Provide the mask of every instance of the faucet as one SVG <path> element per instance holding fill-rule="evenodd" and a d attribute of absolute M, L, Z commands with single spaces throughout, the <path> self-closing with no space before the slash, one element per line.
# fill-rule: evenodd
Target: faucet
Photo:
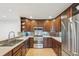
<path fill-rule="evenodd" d="M 15 32 L 14 31 L 10 31 L 8 35 L 8 39 L 11 39 L 10 35 L 11 35 L 12 32 L 13 34 L 13 38 L 15 38 Z"/>

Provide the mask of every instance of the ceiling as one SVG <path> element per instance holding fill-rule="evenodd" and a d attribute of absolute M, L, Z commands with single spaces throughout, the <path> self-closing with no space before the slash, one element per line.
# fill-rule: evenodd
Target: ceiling
<path fill-rule="evenodd" d="M 14 18 L 15 16 L 18 17 L 23 17 L 35 19 L 42 19 L 55 18 L 57 16 L 70 6 L 72 3 L 0 3 L 0 18 L 5 18 L 9 17 L 10 18 Z"/>

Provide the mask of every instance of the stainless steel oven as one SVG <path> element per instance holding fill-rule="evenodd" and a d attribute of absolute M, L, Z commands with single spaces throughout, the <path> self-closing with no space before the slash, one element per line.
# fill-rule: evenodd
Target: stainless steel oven
<path fill-rule="evenodd" d="M 43 27 L 35 27 L 34 30 L 34 48 L 43 48 Z"/>

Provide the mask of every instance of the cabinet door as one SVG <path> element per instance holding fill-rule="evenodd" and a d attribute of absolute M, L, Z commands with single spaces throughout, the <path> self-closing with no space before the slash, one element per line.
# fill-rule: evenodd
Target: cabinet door
<path fill-rule="evenodd" d="M 63 55 L 62 54 L 62 43 L 59 42 L 59 56 Z"/>
<path fill-rule="evenodd" d="M 48 43 L 47 38 L 44 38 L 43 42 L 43 46 L 44 48 L 48 48 Z"/>
<path fill-rule="evenodd" d="M 30 40 L 28 40 L 30 39 L 26 40 L 25 47 L 26 45 L 26 51 L 28 51 L 30 47 Z"/>
<path fill-rule="evenodd" d="M 48 38 L 48 45 L 47 43 L 48 47 L 48 48 L 52 48 L 52 39 L 50 38 Z"/>
<path fill-rule="evenodd" d="M 30 42 L 30 48 L 33 48 L 34 42 L 33 38 L 29 38 Z"/>
<path fill-rule="evenodd" d="M 53 44 L 52 42 L 53 46 L 53 49 L 58 56 L 61 56 L 62 51 L 61 48 L 61 43 L 57 41 L 54 39 L 53 40 Z"/>
<path fill-rule="evenodd" d="M 22 52 L 22 56 L 25 56 L 26 52 L 26 47 L 23 45 L 21 49 L 23 50 L 21 50 Z"/>
<path fill-rule="evenodd" d="M 28 41 L 27 39 L 24 43 L 25 51 L 27 53 L 29 48 Z"/>
<path fill-rule="evenodd" d="M 26 54 L 26 50 L 24 45 L 24 41 L 23 43 L 13 49 L 13 56 L 24 56 Z"/>
<path fill-rule="evenodd" d="M 54 50 L 55 46 L 55 41 L 56 40 L 52 39 L 52 47 Z"/>
<path fill-rule="evenodd" d="M 22 55 L 21 52 L 22 52 L 20 48 L 18 51 L 15 51 L 17 52 L 12 55 L 14 56 L 21 56 Z"/>
<path fill-rule="evenodd" d="M 54 52 L 56 49 L 56 42 L 54 38 L 53 40 L 52 45 Z"/>

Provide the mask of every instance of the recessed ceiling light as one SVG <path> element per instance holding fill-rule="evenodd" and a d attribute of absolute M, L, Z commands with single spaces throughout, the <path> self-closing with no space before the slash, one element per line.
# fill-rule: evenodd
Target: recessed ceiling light
<path fill-rule="evenodd" d="M 29 17 L 32 18 L 32 16 Z"/>
<path fill-rule="evenodd" d="M 49 19 L 53 18 L 51 17 L 53 16 L 49 16 Z"/>

